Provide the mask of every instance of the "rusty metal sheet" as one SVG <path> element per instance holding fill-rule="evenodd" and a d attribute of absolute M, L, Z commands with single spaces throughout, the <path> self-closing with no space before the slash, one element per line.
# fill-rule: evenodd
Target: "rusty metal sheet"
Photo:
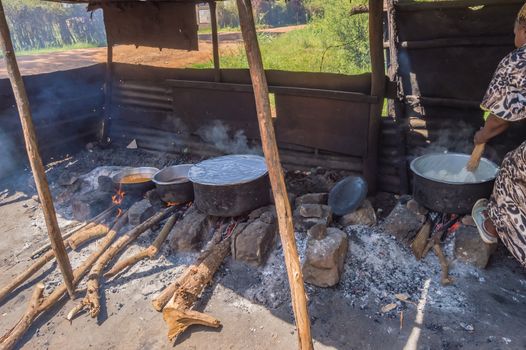
<path fill-rule="evenodd" d="M 189 128 L 192 133 L 216 120 L 220 120 L 233 131 L 242 130 L 248 138 L 260 139 L 254 96 L 252 92 L 244 92 L 221 90 L 211 90 L 192 88 L 181 88 L 173 87 L 173 97 L 174 115 L 180 118 Z"/>
<path fill-rule="evenodd" d="M 275 94 L 277 116 L 276 125 L 276 132 L 278 143 L 282 142 L 301 145 L 355 156 L 364 156 L 367 148 L 367 140 L 369 120 L 369 105 L 365 103 L 360 103 L 338 100 Z"/>
<path fill-rule="evenodd" d="M 198 38 L 197 34 L 198 28 L 195 7 L 195 3 L 182 3 L 149 1 L 149 2 L 108 3 L 103 5 L 104 19 L 108 41 L 114 44 L 130 44 L 140 46 L 192 50 L 198 50 Z"/>

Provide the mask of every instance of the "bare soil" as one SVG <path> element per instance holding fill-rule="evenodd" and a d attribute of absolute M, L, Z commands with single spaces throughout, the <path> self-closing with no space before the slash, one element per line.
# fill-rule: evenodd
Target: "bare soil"
<path fill-rule="evenodd" d="M 452 263 L 451 272 L 456 284 L 449 287 L 441 287 L 439 262 L 432 254 L 421 262 L 416 262 L 411 253 L 386 233 L 366 227 L 353 226 L 345 228 L 350 241 L 344 275 L 338 286 L 328 289 L 307 286 L 315 349 L 524 349 L 526 345 L 524 330 L 526 326 L 526 272 L 501 246 L 486 270 L 482 271 L 452 259 L 452 236 L 446 243 L 445 251 Z M 166 327 L 161 315 L 152 308 L 151 301 L 162 288 L 177 278 L 197 254 L 173 252 L 166 243 L 158 260 L 141 262 L 121 276 L 103 283 L 103 309 L 98 321 L 83 313 L 70 324 L 64 317 L 76 303 L 65 299 L 49 312 L 41 316 L 18 345 L 21 349 L 167 349 L 175 346 L 166 339 Z M 227 258 L 196 308 L 220 319 L 223 325 L 218 331 L 197 327 L 188 330 L 174 345 L 181 349 L 295 349 L 297 333 L 294 326 L 286 275 L 281 248 L 278 241 L 265 266 L 256 269 Z M 30 265 L 29 254 L 47 240 L 42 216 L 38 203 L 31 197 L 36 194 L 28 171 L 0 185 L 0 214 L 4 234 L 0 243 L 0 285 Z M 55 196 L 59 196 L 63 189 L 55 183 L 61 174 L 69 171 L 83 174 L 100 165 L 163 165 L 197 160 L 150 155 L 137 150 L 108 149 L 85 152 L 50 167 L 47 173 Z M 55 264 L 48 264 L 41 273 L 21 287 L 0 305 L 0 335 L 12 327 L 23 313 L 36 281 L 45 281 L 47 294 L 61 281 Z M 158 231 L 143 235 L 124 255 L 128 256 L 151 243 Z M 70 222 L 67 202 L 57 204 L 60 222 L 63 227 Z M 93 249 L 93 244 L 70 256 L 74 267 Z M 297 232 L 298 246 L 302 259 L 305 251 L 305 233 Z M 393 296 L 397 293 L 407 293 L 410 302 L 400 302 Z M 394 310 L 384 314 L 379 309 L 390 303 L 397 303 Z M 79 292 L 77 302 L 84 294 Z"/>
<path fill-rule="evenodd" d="M 119 45 L 114 48 L 114 62 L 146 65 L 170 68 L 180 68 L 192 66 L 193 64 L 209 62 L 213 60 L 211 38 L 211 34 L 199 34 L 199 51 L 191 51 L 168 49 L 159 50 L 158 48 L 138 47 L 131 45 Z M 106 47 L 99 48 L 79 49 L 32 55 L 18 57 L 18 61 L 22 75 L 31 75 L 78 68 L 98 63 L 105 63 L 107 59 L 107 52 Z M 221 56 L 236 53 L 242 44 L 241 32 L 220 32 L 219 36 Z M 303 28 L 304 25 L 264 29 L 259 31 L 271 35 L 276 35 Z M 8 77 L 3 60 L 0 60 L 0 79 Z"/>

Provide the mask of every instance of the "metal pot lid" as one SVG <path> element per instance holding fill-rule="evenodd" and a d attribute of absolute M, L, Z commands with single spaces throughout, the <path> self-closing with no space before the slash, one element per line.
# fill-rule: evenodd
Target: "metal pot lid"
<path fill-rule="evenodd" d="M 194 183 L 205 185 L 220 186 L 241 184 L 250 182 L 266 175 L 268 171 L 263 157 L 255 155 L 230 155 L 209 159 L 194 165 L 190 170 L 187 177 Z"/>

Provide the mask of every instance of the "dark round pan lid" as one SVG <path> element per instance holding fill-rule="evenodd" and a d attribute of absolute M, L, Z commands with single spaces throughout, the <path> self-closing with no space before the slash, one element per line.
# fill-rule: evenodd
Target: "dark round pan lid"
<path fill-rule="evenodd" d="M 367 182 L 362 177 L 356 176 L 349 176 L 338 182 L 331 190 L 329 194 L 328 203 L 335 215 L 342 216 L 354 211 L 360 207 L 366 197 L 368 190 Z"/>
<path fill-rule="evenodd" d="M 230 155 L 209 159 L 194 165 L 190 170 L 187 177 L 194 183 L 198 184 L 216 186 L 224 186 L 241 184 L 250 182 L 259 178 L 267 174 L 267 169 L 264 157 L 254 155 Z"/>

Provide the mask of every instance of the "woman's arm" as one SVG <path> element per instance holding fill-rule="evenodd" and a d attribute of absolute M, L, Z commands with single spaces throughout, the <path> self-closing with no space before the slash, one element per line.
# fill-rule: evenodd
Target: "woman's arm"
<path fill-rule="evenodd" d="M 486 121 L 484 127 L 477 132 L 474 137 L 474 143 L 477 144 L 487 143 L 489 140 L 505 131 L 509 126 L 510 122 L 503 119 L 497 117 L 491 114 Z"/>

